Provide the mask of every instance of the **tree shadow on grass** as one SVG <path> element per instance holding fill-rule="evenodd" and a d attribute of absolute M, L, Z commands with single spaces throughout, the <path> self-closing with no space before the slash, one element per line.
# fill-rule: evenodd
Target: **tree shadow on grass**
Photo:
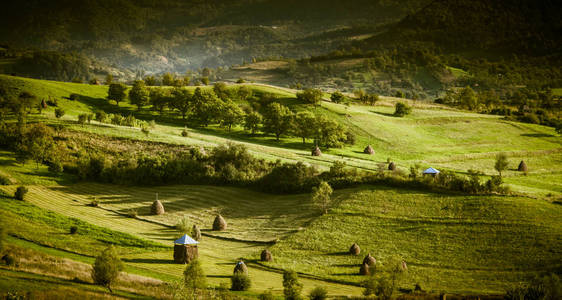
<path fill-rule="evenodd" d="M 551 134 L 537 133 L 523 133 L 525 134 L 521 134 L 521 136 L 530 137 L 534 137 L 538 138 L 545 137 L 553 137 L 555 136 Z"/>
<path fill-rule="evenodd" d="M 379 112 L 371 110 L 370 112 L 373 113 L 380 115 L 386 116 L 389 117 L 395 117 L 394 114 L 388 113 Z"/>
<path fill-rule="evenodd" d="M 336 256 L 346 256 L 351 254 L 347 251 L 342 251 L 340 252 L 335 252 L 327 253 L 327 255 Z"/>
<path fill-rule="evenodd" d="M 212 278 L 230 278 L 233 276 L 225 275 L 207 275 L 207 277 Z"/>
<path fill-rule="evenodd" d="M 160 264 L 174 264 L 174 260 L 172 259 L 162 259 L 138 258 L 130 259 L 124 258 L 122 259 L 124 262 L 133 263 L 141 263 Z"/>

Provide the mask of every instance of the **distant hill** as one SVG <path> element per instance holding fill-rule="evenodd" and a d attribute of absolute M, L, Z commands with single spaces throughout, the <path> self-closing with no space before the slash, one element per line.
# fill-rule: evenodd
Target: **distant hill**
<path fill-rule="evenodd" d="M 228 66 L 261 57 L 290 57 L 297 58 L 321 54 L 346 45 L 355 36 L 371 31 L 374 26 L 398 21 L 406 15 L 426 5 L 430 0 L 407 0 L 400 3 L 384 0 L 325 1 L 317 0 L 300 1 L 250 0 L 212 0 L 208 1 L 188 0 L 139 1 L 127 0 L 94 0 L 80 1 L 54 0 L 48 2 L 33 0 L 29 1 L 14 1 L 4 4 L 0 13 L 0 43 L 15 48 L 33 48 L 66 52 L 79 52 L 106 64 L 135 71 L 157 72 L 170 71 L 184 72 L 188 69 L 208 67 Z"/>

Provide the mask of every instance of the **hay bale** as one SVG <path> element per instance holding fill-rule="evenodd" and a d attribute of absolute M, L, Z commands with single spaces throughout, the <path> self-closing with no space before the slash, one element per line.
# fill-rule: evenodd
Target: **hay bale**
<path fill-rule="evenodd" d="M 311 155 L 314 156 L 321 156 L 322 154 L 322 153 L 319 147 L 317 146 L 312 150 Z"/>
<path fill-rule="evenodd" d="M 369 252 L 367 256 L 366 255 L 363 261 L 363 264 L 366 264 L 370 266 L 375 266 L 376 264 L 376 259 L 372 256 L 371 255 Z"/>
<path fill-rule="evenodd" d="M 360 248 L 355 242 L 350 248 L 349 250 L 350 254 L 355 255 L 359 255 L 361 250 L 360 249 Z"/>
<path fill-rule="evenodd" d="M 219 214 L 215 217 L 213 224 L 213 231 L 222 231 L 227 229 L 227 224 L 223 217 Z"/>
<path fill-rule="evenodd" d="M 364 263 L 363 263 L 360 268 L 360 272 L 359 270 L 360 275 L 362 275 L 366 276 L 371 274 L 370 266 L 368 264 Z"/>
<path fill-rule="evenodd" d="M 197 225 L 194 224 L 192 228 L 192 230 L 191 235 L 193 239 L 197 241 L 201 240 L 201 232 Z"/>
<path fill-rule="evenodd" d="M 174 247 L 174 262 L 180 264 L 187 264 L 198 257 L 198 250 L 197 246 L 189 245 L 185 245 L 175 244 Z"/>
<path fill-rule="evenodd" d="M 390 162 L 390 164 L 388 166 L 388 170 L 394 171 L 395 169 L 396 171 L 396 166 L 394 162 Z"/>
<path fill-rule="evenodd" d="M 165 212 L 164 208 L 162 204 L 159 200 L 155 200 L 151 206 L 151 214 L 154 215 L 161 215 L 165 213 Z"/>
<path fill-rule="evenodd" d="M 238 261 L 236 265 L 233 272 L 235 274 L 248 274 L 248 269 L 246 265 L 243 261 Z"/>
<path fill-rule="evenodd" d="M 518 171 L 523 172 L 527 172 L 528 170 L 528 168 L 525 162 L 523 161 L 521 161 L 518 167 Z"/>
<path fill-rule="evenodd" d="M 363 152 L 366 154 L 373 155 L 375 152 L 371 145 L 368 145 L 364 150 Z"/>
<path fill-rule="evenodd" d="M 266 249 L 261 252 L 261 261 L 268 262 L 272 261 L 272 255 L 270 251 Z"/>

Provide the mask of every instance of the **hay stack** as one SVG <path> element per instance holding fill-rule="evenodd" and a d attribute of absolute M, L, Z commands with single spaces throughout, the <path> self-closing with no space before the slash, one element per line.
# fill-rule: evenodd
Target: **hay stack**
<path fill-rule="evenodd" d="M 248 274 L 248 269 L 246 265 L 243 261 L 239 261 L 236 265 L 233 272 L 235 274 L 239 273 L 240 274 Z"/>
<path fill-rule="evenodd" d="M 408 267 L 407 269 L 407 265 L 405 261 L 402 261 L 401 263 L 401 267 L 402 271 L 407 271 Z"/>
<path fill-rule="evenodd" d="M 360 268 L 360 272 L 359 270 L 360 275 L 362 275 L 366 276 L 371 274 L 370 267 L 368 264 L 364 263 L 363 263 Z"/>
<path fill-rule="evenodd" d="M 198 257 L 198 249 L 196 246 L 186 245 L 175 244 L 174 247 L 174 262 L 176 263 L 183 264 L 187 264 L 189 263 L 193 260 Z"/>
<path fill-rule="evenodd" d="M 194 240 L 198 241 L 201 240 L 201 232 L 197 225 L 194 224 L 192 228 L 191 236 L 192 236 Z"/>
<path fill-rule="evenodd" d="M 360 249 L 360 248 L 355 242 L 350 248 L 349 250 L 350 254 L 355 255 L 359 255 L 361 250 Z"/>
<path fill-rule="evenodd" d="M 363 261 L 363 264 L 367 264 L 369 266 L 375 266 L 376 264 L 376 259 L 372 256 L 371 255 L 369 252 L 367 256 L 366 255 Z"/>
<path fill-rule="evenodd" d="M 321 156 L 322 154 L 322 153 L 319 147 L 317 145 L 312 151 L 311 155 L 314 156 Z"/>
<path fill-rule="evenodd" d="M 151 214 L 154 215 L 161 215 L 165 213 L 165 212 L 164 208 L 162 204 L 159 200 L 155 200 L 152 205 L 151 208 Z"/>
<path fill-rule="evenodd" d="M 518 167 L 518 171 L 523 172 L 527 172 L 528 170 L 526 163 L 523 161 L 521 161 Z"/>
<path fill-rule="evenodd" d="M 218 214 L 214 220 L 213 225 L 213 231 L 222 231 L 227 229 L 227 224 L 223 217 L 219 214 Z"/>
<path fill-rule="evenodd" d="M 261 261 L 268 262 L 272 261 L 272 255 L 270 251 L 266 249 L 261 252 Z"/>
<path fill-rule="evenodd" d="M 373 155 L 375 152 L 371 145 L 368 145 L 364 150 L 363 152 L 366 154 Z"/>
<path fill-rule="evenodd" d="M 388 166 L 388 170 L 394 171 L 395 169 L 396 171 L 396 166 L 394 162 L 390 162 L 390 164 Z"/>

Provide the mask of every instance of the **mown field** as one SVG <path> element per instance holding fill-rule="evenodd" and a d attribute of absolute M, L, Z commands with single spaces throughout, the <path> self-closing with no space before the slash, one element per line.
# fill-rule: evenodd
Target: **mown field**
<path fill-rule="evenodd" d="M 493 167 L 496 153 L 508 153 L 509 166 L 503 177 L 516 195 L 504 196 L 470 196 L 374 186 L 366 186 L 334 191 L 335 204 L 324 217 L 310 204 L 310 195 L 272 195 L 233 187 L 175 185 L 154 187 L 123 186 L 77 181 L 75 177 L 65 174 L 54 175 L 41 165 L 16 163 L 13 153 L 0 150 L 0 173 L 13 183 L 0 189 L 11 196 L 20 183 L 30 188 L 27 200 L 29 207 L 11 204 L 0 210 L 2 216 L 19 224 L 11 242 L 21 244 L 24 239 L 39 246 L 39 251 L 48 251 L 44 247 L 60 251 L 52 254 L 91 263 L 92 254 L 115 241 L 102 234 L 92 235 L 98 227 L 131 237 L 132 241 L 149 243 L 142 247 L 116 243 L 129 272 L 168 281 L 180 279 L 184 266 L 172 264 L 172 242 L 179 235 L 173 227 L 183 216 L 202 227 L 204 236 L 199 251 L 211 286 L 227 285 L 235 263 L 241 257 L 248 262 L 253 285 L 250 295 L 271 289 L 277 294 L 282 293 L 282 276 L 276 269 L 295 269 L 302 274 L 306 292 L 319 285 L 327 287 L 330 295 L 360 295 L 362 277 L 357 275 L 363 255 L 370 251 L 382 267 L 391 257 L 400 256 L 408 263 L 408 272 L 400 287 L 412 289 L 416 282 L 429 291 L 468 294 L 497 294 L 541 271 L 561 272 L 562 226 L 562 139 L 549 127 L 506 121 L 498 117 L 453 110 L 437 105 L 403 100 L 414 106 L 413 113 L 405 118 L 392 117 L 395 98 L 385 97 L 374 107 L 360 105 L 344 106 L 324 101 L 317 111 L 347 125 L 357 136 L 357 144 L 340 149 L 324 149 L 321 157 L 310 157 L 311 140 L 304 146 L 299 138 L 287 137 L 278 142 L 271 136 L 251 136 L 238 127 L 229 132 L 217 126 L 189 129 L 189 137 L 180 136 L 185 124 L 177 114 L 167 111 L 161 116 L 147 110 L 140 111 L 126 102 L 117 107 L 105 99 L 108 87 L 27 79 L 0 75 L 0 81 L 20 90 L 30 90 L 40 98 L 56 97 L 67 113 L 62 119 L 55 119 L 52 106 L 40 114 L 30 114 L 30 122 L 39 121 L 62 125 L 73 132 L 185 146 L 199 145 L 208 148 L 229 142 L 245 144 L 251 154 L 269 160 L 302 161 L 326 170 L 335 161 L 345 161 L 349 166 L 375 171 L 390 160 L 397 163 L 399 170 L 407 173 L 410 166 L 432 167 L 464 174 L 470 169 L 482 170 L 484 179 L 496 174 Z M 147 136 L 137 128 L 96 123 L 80 125 L 76 122 L 78 114 L 100 110 L 113 113 L 132 114 L 146 121 L 156 119 L 157 125 Z M 313 108 L 297 102 L 293 91 L 260 85 L 251 85 L 255 92 L 276 93 L 281 101 L 296 111 Z M 224 232 L 210 231 L 213 218 L 218 212 L 226 218 L 229 228 Z M 161 216 L 149 216 L 149 207 L 157 194 L 168 212 Z M 260 251 L 267 247 L 274 253 L 274 263 L 257 263 Z M 65 233 L 73 223 L 88 229 L 88 233 L 74 236 Z M 358 258 L 345 254 L 354 241 L 364 250 Z M 517 172 L 516 167 L 522 159 L 530 166 L 527 173 Z M 370 156 L 361 153 L 367 144 L 374 146 L 375 154 Z M 65 100 L 72 92 L 82 95 L 79 101 Z M 101 201 L 100 208 L 87 206 L 94 199 Z M 41 228 L 50 233 L 43 236 L 33 235 Z M 55 212 L 56 216 L 43 215 L 48 211 Z M 136 218 L 127 217 L 132 212 L 137 214 Z M 16 201 L 3 196 L 2 201 Z"/>

